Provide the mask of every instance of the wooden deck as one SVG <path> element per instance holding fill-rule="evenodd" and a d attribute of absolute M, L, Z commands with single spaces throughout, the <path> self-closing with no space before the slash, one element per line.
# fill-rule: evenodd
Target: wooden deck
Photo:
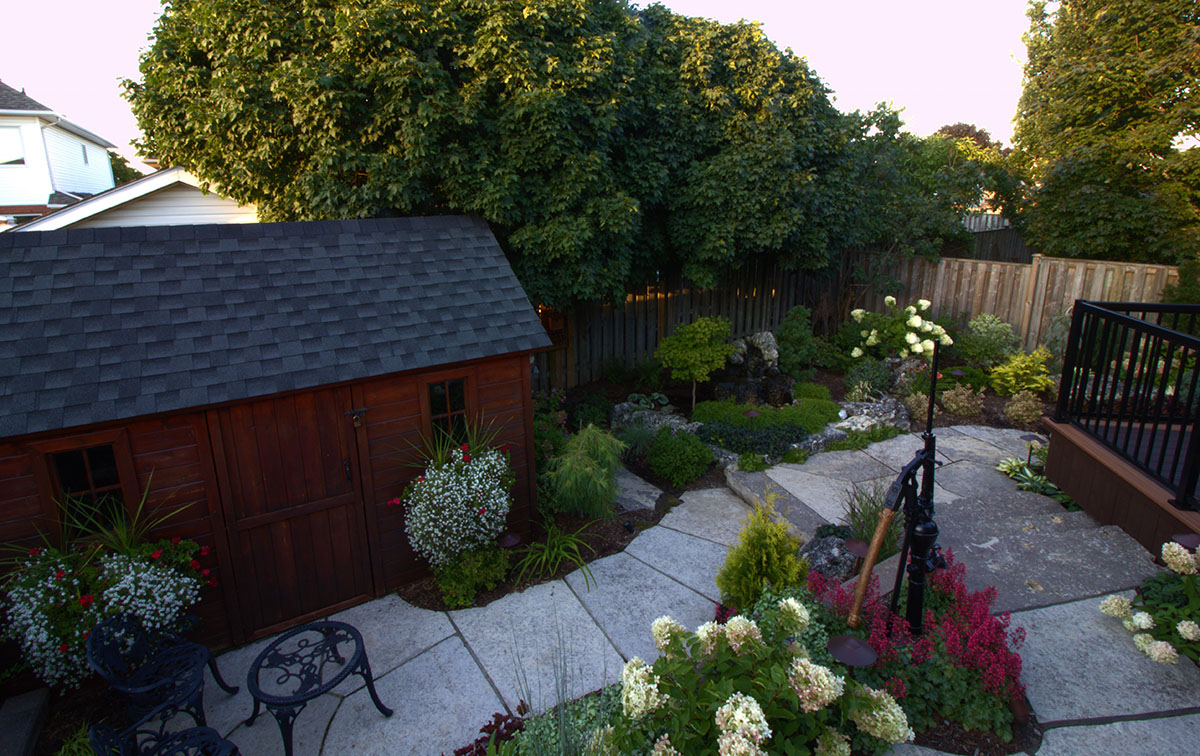
<path fill-rule="evenodd" d="M 1101 523 L 1118 525 L 1153 553 L 1158 554 L 1162 543 L 1181 533 L 1200 533 L 1200 512 L 1180 510 L 1170 503 L 1176 494 L 1087 433 L 1073 426 L 1046 419 L 1045 424 L 1051 436 L 1050 453 L 1047 463 L 1047 475 L 1093 517 Z"/>

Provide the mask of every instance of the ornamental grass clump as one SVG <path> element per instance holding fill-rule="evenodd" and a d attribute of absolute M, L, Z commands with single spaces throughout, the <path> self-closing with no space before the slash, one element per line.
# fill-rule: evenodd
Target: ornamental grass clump
<path fill-rule="evenodd" d="M 1200 588 L 1197 584 L 1197 574 L 1200 570 L 1200 550 L 1193 551 L 1175 542 L 1166 542 L 1161 549 L 1160 556 L 1170 570 L 1143 581 L 1133 601 L 1121 595 L 1111 595 L 1104 599 L 1099 608 L 1105 614 L 1121 620 L 1125 629 L 1132 633 L 1135 647 L 1158 663 L 1176 663 L 1181 654 L 1200 664 Z"/>
<path fill-rule="evenodd" d="M 783 753 L 849 753 L 850 736 L 869 742 L 867 750 L 877 754 L 892 744 L 912 739 L 912 732 L 894 699 L 887 692 L 864 687 L 825 661 L 809 656 L 797 641 L 813 623 L 816 610 L 790 595 L 754 617 L 736 614 L 723 625 L 706 623 L 691 633 L 669 617 L 658 618 L 651 629 L 660 655 L 651 666 L 636 657 L 625 666 L 620 683 L 622 707 L 601 739 L 606 754 L 648 753 L 653 755 L 714 753 L 720 756 L 745 756 Z"/>
<path fill-rule="evenodd" d="M 465 552 L 490 545 L 503 529 L 512 503 L 510 492 L 514 479 L 505 453 L 494 449 L 474 449 L 468 444 L 461 444 L 455 456 L 441 463 L 432 462 L 423 473 L 407 486 L 402 497 L 388 503 L 393 506 L 404 504 L 406 514 L 405 527 L 411 547 L 436 569 L 448 565 Z"/>

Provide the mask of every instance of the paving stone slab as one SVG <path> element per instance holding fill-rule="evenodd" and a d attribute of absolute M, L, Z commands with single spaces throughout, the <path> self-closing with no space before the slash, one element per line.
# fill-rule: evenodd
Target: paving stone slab
<path fill-rule="evenodd" d="M 658 525 L 728 546 L 736 543 L 750 511 L 744 502 L 727 488 L 716 488 L 683 492 L 680 503 L 662 518 Z"/>
<path fill-rule="evenodd" d="M 1200 715 L 1191 715 L 1154 719 L 1121 721 L 1108 724 L 1054 728 L 1045 732 L 1038 756 L 1078 756 L 1082 754 L 1119 754 L 1123 756 L 1195 756 L 1200 747 Z"/>
<path fill-rule="evenodd" d="M 510 709 L 514 710 L 524 697 L 536 713 L 555 705 L 555 664 L 565 655 L 566 662 L 565 679 L 571 698 L 579 697 L 619 678 L 624 662 L 569 587 L 563 581 L 552 581 L 501 598 L 484 607 L 453 611 L 450 615 L 468 646 L 475 654 L 486 673 L 493 680 Z M 523 693 L 518 670 L 526 677 L 529 688 Z"/>
<path fill-rule="evenodd" d="M 716 588 L 715 577 L 723 564 L 728 550 L 725 546 L 662 527 L 654 527 L 638 535 L 626 548 L 625 552 L 671 577 L 714 602 L 719 601 L 719 592 Z"/>
<path fill-rule="evenodd" d="M 978 439 L 1002 450 L 1005 456 L 1024 457 L 1028 454 L 1027 441 L 1020 437 L 1032 434 L 1030 431 L 989 427 L 976 425 L 956 425 L 951 429 L 957 432 Z M 1047 440 L 1047 435 L 1043 433 L 1032 433 L 1041 439 L 1044 444 Z"/>
<path fill-rule="evenodd" d="M 618 467 L 616 475 L 617 494 L 616 505 L 622 511 L 647 510 L 653 510 L 662 491 L 658 488 L 635 474 L 622 467 Z"/>
<path fill-rule="evenodd" d="M 852 484 L 846 481 L 813 474 L 789 467 L 775 466 L 767 470 L 767 477 L 828 523 L 840 523 L 844 517 L 846 495 Z"/>
<path fill-rule="evenodd" d="M 714 618 L 714 602 L 627 554 L 619 553 L 592 562 L 590 566 L 593 577 L 590 590 L 586 588 L 583 572 L 578 570 L 568 575 L 565 580 L 576 593 L 581 602 L 615 646 L 624 660 L 637 656 L 650 663 L 659 655 L 650 633 L 650 627 L 654 620 L 664 615 L 670 616 L 690 630 Z"/>
<path fill-rule="evenodd" d="M 788 469 L 799 470 L 806 473 L 852 482 L 857 482 L 888 475 L 892 469 L 860 450 L 840 451 L 824 452 L 813 455 L 801 465 L 786 463 L 779 466 Z"/>
<path fill-rule="evenodd" d="M 330 619 L 347 623 L 359 630 L 363 638 L 369 664 L 375 677 L 382 676 L 415 655 L 454 634 L 454 629 L 445 613 L 416 608 L 396 595 L 392 594 L 331 615 Z M 362 678 L 354 674 L 333 691 L 344 697 L 363 686 Z"/>
<path fill-rule="evenodd" d="M 934 501 L 935 509 L 940 506 L 954 502 L 961 498 L 959 494 L 948 490 L 940 485 L 935 476 L 934 493 Z M 856 484 L 860 490 L 870 491 L 875 487 L 879 487 L 886 491 L 894 482 L 898 474 Z M 920 476 L 918 476 L 918 491 L 920 486 Z"/>
<path fill-rule="evenodd" d="M 1008 499 L 1028 504 L 1031 509 L 1039 507 L 1048 512 L 1054 511 L 1053 507 L 1063 508 L 1056 501 L 1040 494 L 1018 490 L 1015 482 L 991 465 L 966 460 L 943 465 L 935 470 L 935 482 L 943 489 L 959 496 L 980 499 Z"/>
<path fill-rule="evenodd" d="M 1013 611 L 1082 598 L 1133 587 L 1159 570 L 1153 565 L 1151 555 L 1132 538 L 1118 528 L 1111 527 L 1053 532 L 1034 531 L 1021 536 L 1001 537 L 986 548 L 954 549 L 956 558 L 967 567 L 965 585 L 972 590 L 982 590 L 991 584 L 997 588 L 997 598 L 992 611 Z"/>
<path fill-rule="evenodd" d="M 366 756 L 426 756 L 443 753 L 448 754 L 474 740 L 494 712 L 504 712 L 503 704 L 459 638 L 452 637 L 377 680 L 376 688 L 382 702 L 396 713 L 386 718 L 375 708 L 365 688 L 346 698 L 331 722 L 322 753 L 328 756 L 351 754 Z M 317 752 L 296 750 L 297 756 Z"/>
<path fill-rule="evenodd" d="M 1026 642 L 1020 652 L 1023 659 L 1023 678 L 1031 705 L 1043 724 L 1058 721 L 1168 711 L 1196 706 L 1200 680 L 1200 668 L 1185 659 L 1174 665 L 1158 664 L 1137 650 L 1120 621 L 1099 612 L 1099 598 L 1013 613 L 1012 625 L 1026 628 Z M 1122 753 L 1103 749 L 1096 751 L 1081 750 L 1074 753 Z"/>
<path fill-rule="evenodd" d="M 30 756 L 33 752 L 40 730 L 48 709 L 49 688 L 40 688 L 5 699 L 0 706 L 0 753 L 4 756 Z"/>
<path fill-rule="evenodd" d="M 209 726 L 226 736 L 252 713 L 253 701 L 246 687 L 248 670 L 255 657 L 271 642 L 272 638 L 266 638 L 223 653 L 215 659 L 223 679 L 229 684 L 238 686 L 238 692 L 233 695 L 226 694 L 216 683 L 209 670 L 205 668 L 204 699 L 205 715 Z"/>
<path fill-rule="evenodd" d="M 1010 455 L 1005 450 L 990 443 L 970 435 L 964 434 L 952 428 L 935 430 L 936 448 L 939 454 L 951 462 L 970 461 L 993 467 L 1004 458 Z"/>
<path fill-rule="evenodd" d="M 319 754 L 331 718 L 342 702 L 341 698 L 332 694 L 325 694 L 309 702 L 293 723 L 293 753 L 298 755 L 307 754 Z M 241 723 L 225 737 L 236 745 L 242 754 L 253 754 L 257 756 L 281 756 L 285 753 L 281 734 L 277 722 L 272 714 L 264 708 L 251 727 Z M 248 707 L 243 716 L 248 717 L 251 711 Z"/>
<path fill-rule="evenodd" d="M 748 472 L 731 470 L 726 468 L 726 479 L 728 487 L 750 506 L 764 502 L 767 496 L 767 487 L 770 486 L 774 499 L 773 504 L 777 513 L 792 526 L 792 534 L 806 541 L 822 525 L 828 522 L 769 478 L 765 472 Z"/>
<path fill-rule="evenodd" d="M 1045 533 L 1098 528 L 1099 523 L 1083 511 L 1069 512 L 1060 507 L 1058 512 L 1037 512 L 1006 511 L 1001 502 L 994 499 L 986 502 L 975 499 L 960 499 L 945 507 L 936 507 L 935 519 L 940 531 L 939 542 L 944 546 L 953 546 L 957 552 L 962 549 L 976 550 L 992 548 L 993 539 L 1011 536 L 1023 537 L 1033 533 Z"/>
<path fill-rule="evenodd" d="M 917 452 L 923 450 L 923 441 L 919 434 L 902 434 L 890 439 L 873 443 L 863 450 L 866 455 L 886 466 L 895 474 L 906 465 L 912 461 Z M 940 460 L 947 461 L 944 456 L 939 456 Z"/>
<path fill-rule="evenodd" d="M 883 756 L 943 756 L 946 752 L 909 743 L 904 743 L 891 746 L 888 750 L 884 752 Z"/>

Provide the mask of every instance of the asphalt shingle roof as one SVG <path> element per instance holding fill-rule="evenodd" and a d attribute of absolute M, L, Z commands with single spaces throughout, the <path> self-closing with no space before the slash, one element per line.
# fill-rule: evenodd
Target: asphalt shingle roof
<path fill-rule="evenodd" d="M 22 91 L 15 89 L 0 80 L 0 110 L 50 111 L 50 109 L 28 96 Z"/>
<path fill-rule="evenodd" d="M 485 221 L 468 216 L 291 223 L 107 228 L 0 234 L 0 438 L 196 407 L 549 346 L 548 337 Z"/>

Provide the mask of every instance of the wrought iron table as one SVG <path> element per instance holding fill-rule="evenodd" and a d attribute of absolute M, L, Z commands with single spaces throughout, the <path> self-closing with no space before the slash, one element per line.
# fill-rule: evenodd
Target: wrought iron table
<path fill-rule="evenodd" d="M 386 717 L 394 713 L 381 702 L 376 692 L 361 634 L 351 625 L 335 621 L 317 621 L 296 628 L 278 637 L 256 657 L 248 672 L 247 687 L 254 700 L 254 711 L 245 724 L 252 725 L 264 704 L 276 719 L 283 741 L 286 756 L 292 756 L 293 723 L 308 702 L 334 689 L 352 674 L 362 677 L 375 707 Z"/>

